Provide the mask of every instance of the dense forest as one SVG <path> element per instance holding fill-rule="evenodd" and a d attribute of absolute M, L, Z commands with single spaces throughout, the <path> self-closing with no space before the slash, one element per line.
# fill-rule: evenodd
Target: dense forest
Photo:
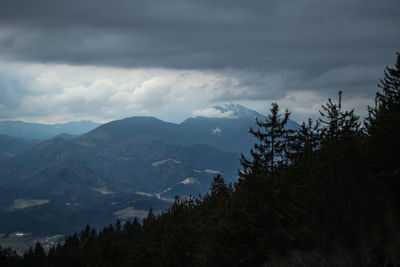
<path fill-rule="evenodd" d="M 273 104 L 265 121 L 257 120 L 257 127 L 249 131 L 256 139 L 250 158 L 241 157 L 242 168 L 237 183 L 227 184 L 221 176 L 216 176 L 211 184 L 210 193 L 196 198 L 176 198 L 175 202 L 168 210 L 157 216 L 150 210 L 147 217 L 140 224 L 137 220 L 117 223 L 98 231 L 88 226 L 81 232 L 65 238 L 65 242 L 47 251 L 38 243 L 21 257 L 10 249 L 0 248 L 0 266 L 245 266 L 400 266 L 400 260 L 400 102 L 400 54 L 398 53 L 395 67 L 387 67 L 380 82 L 375 105 L 368 108 L 368 116 L 363 121 L 351 110 L 344 110 L 342 106 L 342 91 L 336 100 L 329 99 L 320 112 L 320 119 L 306 121 L 295 131 L 284 128 L 290 115 L 288 111 L 280 112 L 277 104 Z"/>

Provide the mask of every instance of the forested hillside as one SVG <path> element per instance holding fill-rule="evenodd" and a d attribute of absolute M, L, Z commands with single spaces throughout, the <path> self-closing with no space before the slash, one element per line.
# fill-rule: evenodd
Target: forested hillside
<path fill-rule="evenodd" d="M 256 139 L 249 159 L 243 156 L 241 160 L 243 167 L 239 172 L 239 181 L 234 184 L 226 184 L 221 176 L 215 176 L 210 192 L 199 199 L 192 198 L 178 199 L 165 213 L 155 216 L 151 210 L 142 225 L 136 221 L 120 222 L 98 231 L 88 226 L 81 232 L 67 238 L 64 243 L 45 252 L 40 243 L 20 257 L 10 250 L 1 249 L 0 266 L 240 266 L 398 266 L 400 262 L 400 174 L 400 137 L 400 54 L 394 68 L 386 68 L 383 79 L 379 83 L 379 91 L 376 96 L 376 105 L 369 108 L 369 116 L 362 122 L 353 111 L 344 110 L 342 106 L 345 96 L 340 91 L 337 100 L 330 99 L 322 107 L 320 120 L 304 122 L 298 130 L 291 130 L 284 127 L 290 115 L 286 110 L 282 115 L 277 104 L 272 104 L 270 112 L 265 120 L 257 120 L 257 126 L 249 131 Z"/>

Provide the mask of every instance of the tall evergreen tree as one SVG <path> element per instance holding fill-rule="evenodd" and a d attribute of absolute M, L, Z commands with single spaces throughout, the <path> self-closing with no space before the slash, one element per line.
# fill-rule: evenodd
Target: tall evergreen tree
<path fill-rule="evenodd" d="M 363 160 L 360 142 L 362 139 L 362 131 L 360 127 L 359 117 L 355 115 L 354 109 L 348 111 L 342 109 L 342 91 L 338 92 L 338 102 L 334 103 L 329 97 L 327 104 L 322 106 L 320 113 L 321 117 L 319 121 L 321 125 L 321 139 L 318 151 L 318 159 L 317 163 L 318 167 L 315 174 L 313 184 L 313 192 L 315 192 L 314 217 L 317 221 L 321 238 L 319 239 L 324 246 L 330 246 L 337 243 L 350 242 L 342 240 L 353 236 L 348 233 L 353 231 L 354 223 L 353 209 L 352 205 L 356 205 L 359 201 L 354 197 L 359 196 L 359 181 L 361 178 Z M 352 229 L 347 231 L 344 229 Z"/>
<path fill-rule="evenodd" d="M 400 231 L 398 227 L 392 227 L 400 224 L 400 197 L 399 193 L 400 189 L 400 140 L 399 136 L 400 130 L 400 53 L 397 53 L 397 59 L 394 67 L 386 67 L 383 79 L 378 83 L 378 87 L 382 90 L 376 94 L 374 107 L 369 107 L 369 114 L 366 120 L 365 125 L 366 131 L 368 135 L 367 151 L 369 156 L 368 168 L 369 174 L 369 182 L 374 190 L 370 193 L 376 197 L 370 199 L 371 214 L 380 214 L 375 218 L 382 218 L 379 220 L 375 219 L 376 224 L 380 226 L 379 231 L 376 235 L 375 242 L 384 249 L 387 258 L 393 258 L 393 261 L 400 261 Z"/>
<path fill-rule="evenodd" d="M 371 145 L 373 145 L 373 153 L 375 159 L 382 159 L 375 162 L 380 164 L 375 167 L 386 172 L 395 172 L 399 176 L 398 170 L 391 170 L 392 167 L 397 166 L 396 162 L 400 162 L 400 140 L 399 136 L 400 128 L 400 53 L 397 53 L 397 60 L 394 68 L 390 67 L 386 67 L 384 74 L 384 78 L 380 80 L 378 85 L 383 91 L 376 93 L 375 103 L 375 107 L 369 107 L 369 115 L 366 120 L 366 129 L 371 138 Z"/>
<path fill-rule="evenodd" d="M 250 152 L 252 159 L 250 160 L 246 159 L 244 155 L 241 156 L 241 163 L 243 167 L 243 172 L 241 172 L 241 176 L 245 176 L 250 173 L 271 173 L 276 168 L 286 163 L 287 139 L 288 136 L 291 131 L 285 128 L 289 118 L 290 114 L 287 109 L 285 112 L 282 119 L 279 110 L 278 104 L 272 102 L 272 106 L 268 115 L 265 121 L 256 118 L 257 129 L 250 128 L 250 132 L 257 140 Z"/>
<path fill-rule="evenodd" d="M 347 135 L 353 135 L 356 133 L 360 133 L 360 126 L 359 117 L 354 113 L 354 109 L 347 111 L 342 111 L 342 91 L 338 91 L 339 96 L 337 104 L 333 103 L 331 98 L 328 99 L 328 103 L 326 105 L 322 105 L 322 111 L 320 111 L 321 118 L 319 120 L 323 127 L 323 135 L 328 141 L 333 139 L 337 141 L 337 137 L 341 137 Z"/>
<path fill-rule="evenodd" d="M 257 140 L 251 152 L 252 159 L 247 159 L 242 155 L 241 162 L 243 166 L 243 170 L 240 174 L 239 182 L 235 186 L 234 204 L 241 213 L 243 218 L 237 228 L 246 230 L 247 234 L 243 234 L 241 238 L 248 246 L 248 250 L 241 252 L 246 254 L 243 264 L 251 265 L 267 259 L 269 250 L 284 251 L 293 245 L 302 234 L 300 230 L 293 231 L 298 222 L 298 208 L 294 199 L 292 178 L 286 174 L 289 163 L 290 137 L 294 132 L 285 128 L 289 118 L 290 114 L 286 109 L 282 119 L 277 103 L 273 103 L 265 121 L 256 120 L 258 129 L 250 129 L 250 132 Z"/>
<path fill-rule="evenodd" d="M 321 132 L 320 125 L 319 121 L 315 122 L 310 118 L 307 122 L 303 122 L 299 128 L 293 134 L 289 136 L 289 148 L 287 152 L 287 156 L 290 164 L 297 166 L 308 167 L 312 167 L 314 163 L 321 139 Z"/>

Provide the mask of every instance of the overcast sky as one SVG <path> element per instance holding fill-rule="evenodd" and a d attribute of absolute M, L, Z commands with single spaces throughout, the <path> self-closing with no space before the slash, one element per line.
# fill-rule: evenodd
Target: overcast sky
<path fill-rule="evenodd" d="M 365 114 L 366 106 L 372 102 L 385 66 L 395 64 L 395 52 L 400 51 L 400 0 L 338 0 L 334 1 L 300 0 L 261 1 L 175 0 L 79 0 L 75 1 L 39 0 L 0 0 L 0 119 L 19 119 L 27 121 L 53 123 L 89 119 L 100 122 L 138 115 L 148 115 L 175 122 L 179 122 L 217 104 L 228 102 L 241 104 L 264 113 L 273 101 L 290 110 L 297 121 L 316 115 L 321 105 L 330 97 L 335 98 L 338 90 L 344 90 L 344 106 L 355 107 L 359 114 Z"/>

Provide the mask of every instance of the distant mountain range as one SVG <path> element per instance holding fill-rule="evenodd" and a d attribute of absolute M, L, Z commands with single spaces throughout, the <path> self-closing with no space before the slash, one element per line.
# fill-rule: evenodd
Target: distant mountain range
<path fill-rule="evenodd" d="M 20 121 L 0 121 L 0 135 L 7 135 L 12 137 L 16 137 L 28 139 L 47 140 L 61 134 L 80 135 L 88 132 L 94 129 L 100 125 L 91 121 L 87 121 L 71 122 L 63 124 L 47 124 L 31 123 Z"/>
<path fill-rule="evenodd" d="M 236 104 L 230 104 L 213 107 L 221 113 L 229 113 L 229 118 L 211 118 L 203 117 L 189 118 L 180 124 L 168 123 L 152 117 L 133 117 L 104 124 L 85 134 L 74 138 L 67 136 L 51 139 L 28 148 L 22 147 L 19 154 L 10 152 L 10 156 L 0 158 L 0 229 L 5 232 L 22 231 L 43 234 L 68 233 L 80 229 L 87 223 L 100 226 L 112 222 L 117 218 L 143 217 L 150 207 L 156 210 L 166 209 L 176 195 L 185 196 L 207 192 L 213 176 L 220 173 L 229 181 L 235 181 L 239 165 L 239 154 L 248 152 L 254 141 L 248 132 L 250 127 L 254 126 L 256 117 L 263 118 L 261 114 Z M 290 121 L 287 127 L 294 128 L 299 127 L 295 122 Z M 15 146 L 22 146 L 17 141 Z M 4 131 L 10 131 L 3 126 Z"/>

